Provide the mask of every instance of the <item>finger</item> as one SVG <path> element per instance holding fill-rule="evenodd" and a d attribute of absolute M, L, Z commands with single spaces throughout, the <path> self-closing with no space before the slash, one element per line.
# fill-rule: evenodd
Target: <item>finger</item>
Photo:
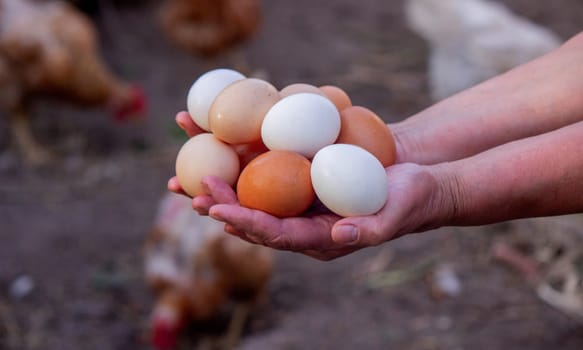
<path fill-rule="evenodd" d="M 216 203 L 212 197 L 208 195 L 201 195 L 193 198 L 192 202 L 192 206 L 194 210 L 198 212 L 201 215 L 208 215 L 208 212 L 210 208 L 211 207 L 216 204 Z"/>
<path fill-rule="evenodd" d="M 177 113 L 175 120 L 177 124 L 181 129 L 185 131 L 188 136 L 191 137 L 202 133 L 207 132 L 195 124 L 189 113 L 185 111 L 182 111 Z"/>
<path fill-rule="evenodd" d="M 379 216 L 377 215 L 370 215 L 372 216 L 352 217 L 341 220 L 336 223 L 332 229 L 332 238 L 335 243 L 346 245 L 371 246 L 375 246 L 380 244 L 387 240 L 386 230 Z"/>
<path fill-rule="evenodd" d="M 252 244 L 265 245 L 264 242 L 260 241 L 253 237 L 249 236 L 245 233 L 237 229 L 231 225 L 225 222 L 224 231 L 232 235 L 236 236 Z"/>
<path fill-rule="evenodd" d="M 238 204 L 238 200 L 237 196 L 232 187 L 225 182 L 221 179 L 215 176 L 207 176 L 203 178 L 202 183 L 206 193 L 207 193 L 213 198 L 216 203 L 227 204 L 231 204 L 233 205 Z"/>
<path fill-rule="evenodd" d="M 236 229 L 231 225 L 229 224 L 225 224 L 224 229 L 225 232 L 232 235 L 237 237 L 248 242 L 252 244 L 256 244 L 256 242 L 252 241 L 246 234 Z"/>
<path fill-rule="evenodd" d="M 250 209 L 235 205 L 219 205 L 212 206 L 209 212 L 210 216 L 216 219 L 230 224 L 236 229 L 245 233 L 249 238 L 258 243 L 264 244 L 275 249 L 297 251 L 330 249 L 336 246 L 331 238 L 330 231 L 334 218 L 305 218 L 301 217 L 282 219 L 272 216 L 264 212 Z"/>
<path fill-rule="evenodd" d="M 177 177 L 175 176 L 171 178 L 170 178 L 167 185 L 168 190 L 177 194 L 180 194 L 188 196 L 184 191 L 178 181 Z"/>

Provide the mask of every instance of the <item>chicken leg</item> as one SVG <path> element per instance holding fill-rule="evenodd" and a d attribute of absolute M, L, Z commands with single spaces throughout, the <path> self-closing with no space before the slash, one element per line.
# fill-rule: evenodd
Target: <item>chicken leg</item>
<path fill-rule="evenodd" d="M 231 350 L 235 348 L 239 342 L 241 338 L 246 322 L 251 312 L 252 306 L 248 303 L 237 303 L 235 307 L 225 335 L 223 336 L 221 350 Z"/>
<path fill-rule="evenodd" d="M 29 164 L 37 166 L 38 165 L 42 165 L 48 163 L 53 158 L 51 153 L 38 144 L 33 136 L 31 131 L 29 114 L 22 108 L 16 108 L 10 114 L 10 126 L 18 148 L 24 155 L 25 159 Z"/>

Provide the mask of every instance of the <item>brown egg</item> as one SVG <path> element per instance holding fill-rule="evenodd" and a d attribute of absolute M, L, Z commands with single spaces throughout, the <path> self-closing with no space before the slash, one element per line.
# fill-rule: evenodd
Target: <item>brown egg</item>
<path fill-rule="evenodd" d="M 212 175 L 219 177 L 232 186 L 237 180 L 240 168 L 238 155 L 233 148 L 219 140 L 210 133 L 204 133 L 193 137 L 184 144 L 177 155 L 176 164 L 176 175 L 180 184 L 186 193 L 191 196 L 195 196 L 205 194 L 201 181 L 206 176 Z"/>
<path fill-rule="evenodd" d="M 282 98 L 295 94 L 302 93 L 312 93 L 320 95 L 326 97 L 325 93 L 317 87 L 309 84 L 301 83 L 296 83 L 287 86 L 282 89 L 279 93 Z"/>
<path fill-rule="evenodd" d="M 249 162 L 261 154 L 270 151 L 261 140 L 250 143 L 235 145 L 233 147 L 237 154 L 238 154 L 241 168 L 246 167 Z"/>
<path fill-rule="evenodd" d="M 242 206 L 263 211 L 278 217 L 287 217 L 296 216 L 304 212 L 311 205 L 315 198 L 315 193 L 312 187 L 310 172 L 311 164 L 309 160 L 295 152 L 287 151 L 270 151 L 260 155 L 249 163 L 241 173 L 237 185 L 237 192 L 239 200 Z"/>
<path fill-rule="evenodd" d="M 341 128 L 339 136 L 335 143 L 343 143 L 357 145 L 369 151 L 378 158 L 385 168 L 395 163 L 396 149 L 394 138 L 390 130 L 383 120 L 373 112 L 366 108 L 358 106 L 351 106 L 341 111 Z"/>
<path fill-rule="evenodd" d="M 267 112 L 280 98 L 279 93 L 275 87 L 269 83 L 259 79 L 249 78 L 234 82 L 226 87 L 216 98 L 210 108 L 209 113 L 209 124 L 211 132 L 218 138 L 223 141 L 232 144 L 239 144 L 253 142 L 261 139 L 261 125 Z"/>
<path fill-rule="evenodd" d="M 330 85 L 326 85 L 318 88 L 332 101 L 339 111 L 341 111 L 348 107 L 352 106 L 352 102 L 350 98 L 346 92 L 340 88 L 336 86 Z"/>

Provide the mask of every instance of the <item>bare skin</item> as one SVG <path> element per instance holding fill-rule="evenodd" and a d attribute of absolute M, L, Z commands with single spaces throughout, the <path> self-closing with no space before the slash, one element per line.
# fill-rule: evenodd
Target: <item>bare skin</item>
<path fill-rule="evenodd" d="M 321 260 L 330 260 L 366 247 L 378 245 L 406 234 L 421 232 L 444 226 L 488 224 L 518 218 L 557 215 L 583 212 L 583 89 L 583 34 L 579 34 L 555 51 L 549 54 L 443 101 L 399 123 L 389 125 L 397 141 L 397 164 L 386 169 L 389 192 L 387 204 L 375 215 L 360 217 L 342 218 L 317 208 L 301 217 L 278 219 L 262 212 L 241 207 L 232 188 L 218 179 L 210 177 L 204 179 L 209 195 L 193 198 L 193 206 L 200 214 L 207 214 L 226 223 L 226 231 L 252 242 L 278 249 L 300 252 Z M 185 112 L 177 114 L 177 123 L 191 136 L 199 132 Z M 180 184 L 173 177 L 168 186 L 171 191 L 181 192 Z"/>

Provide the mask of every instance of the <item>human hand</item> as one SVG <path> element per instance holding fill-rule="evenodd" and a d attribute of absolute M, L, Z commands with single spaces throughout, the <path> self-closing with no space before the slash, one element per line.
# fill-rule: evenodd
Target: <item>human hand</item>
<path fill-rule="evenodd" d="M 193 199 L 193 207 L 202 214 L 208 213 L 213 218 L 226 223 L 225 231 L 253 243 L 260 244 L 279 250 L 287 250 L 302 253 L 320 260 L 331 260 L 370 246 L 375 246 L 408 233 L 429 229 L 437 225 L 443 208 L 436 205 L 442 202 L 439 182 L 429 168 L 408 163 L 395 165 L 386 169 L 389 191 L 387 204 L 377 214 L 368 216 L 343 218 L 333 214 L 318 203 L 300 217 L 278 218 L 261 211 L 245 208 L 239 205 L 236 194 L 231 187 L 216 177 L 207 177 L 202 181 L 208 190 L 209 196 L 198 196 Z"/>
<path fill-rule="evenodd" d="M 368 216 L 343 218 L 330 212 L 318 201 L 305 213 L 301 217 L 278 218 L 258 210 L 254 210 L 240 206 L 234 189 L 218 178 L 210 176 L 202 179 L 206 194 L 194 197 L 192 201 L 193 207 L 200 215 L 209 215 L 220 221 L 225 222 L 225 231 L 253 243 L 262 244 L 275 249 L 299 252 L 321 260 L 329 260 L 343 256 L 368 246 L 374 246 L 408 233 L 431 227 L 432 204 L 437 202 L 434 198 L 438 188 L 438 183 L 428 168 L 409 163 L 395 165 L 386 169 L 389 191 L 387 204 L 377 214 Z M 177 124 L 191 137 L 205 131 L 196 126 L 187 112 L 179 112 L 176 117 Z M 173 192 L 186 195 L 175 176 L 168 181 L 168 189 Z M 403 150 L 396 137 L 398 153 Z"/>

